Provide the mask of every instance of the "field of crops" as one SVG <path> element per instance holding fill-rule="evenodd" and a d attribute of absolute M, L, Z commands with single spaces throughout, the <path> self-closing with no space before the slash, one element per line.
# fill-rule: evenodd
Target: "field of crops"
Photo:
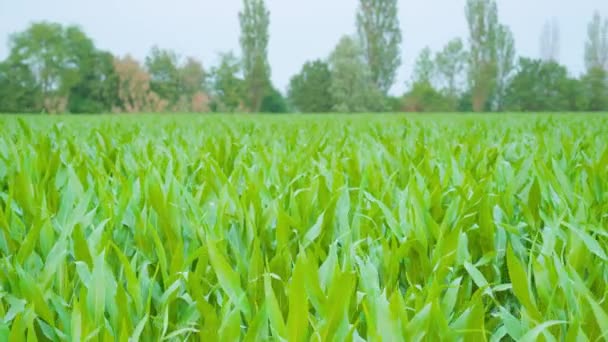
<path fill-rule="evenodd" d="M 292 341 L 537 340 L 596 341 L 608 337 L 608 116 L 514 116 L 222 116 L 0 117 L 0 340 L 115 340 Z"/>

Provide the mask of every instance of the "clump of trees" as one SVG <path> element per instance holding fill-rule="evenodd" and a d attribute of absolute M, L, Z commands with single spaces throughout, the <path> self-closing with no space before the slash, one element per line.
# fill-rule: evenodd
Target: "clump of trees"
<path fill-rule="evenodd" d="M 541 30 L 538 59 L 516 55 L 513 33 L 501 22 L 495 0 L 467 0 L 464 12 L 469 31 L 466 38 L 455 37 L 436 53 L 428 48 L 420 52 L 406 92 L 398 97 L 390 94 L 401 66 L 401 46 L 403 39 L 399 21 L 397 0 L 358 0 L 355 34 L 343 36 L 328 56 L 304 63 L 299 73 L 291 78 L 285 97 L 272 83 L 268 56 L 270 15 L 264 0 L 243 0 L 242 10 L 238 14 L 240 26 L 240 55 L 230 52 L 220 53 L 218 64 L 206 70 L 196 58 L 183 57 L 168 49 L 153 47 L 142 63 L 130 56 L 119 57 L 97 48 L 92 40 L 78 27 L 45 22 L 36 23 L 9 38 L 10 55 L 0 63 L 0 112 L 62 113 L 147 112 L 251 112 L 282 113 L 291 111 L 307 113 L 409 111 L 425 112 L 488 111 L 608 111 L 608 20 L 596 12 L 590 21 L 584 46 L 586 71 L 581 75 L 574 75 L 559 63 L 560 45 L 559 23 L 555 20 L 547 21 Z"/>
<path fill-rule="evenodd" d="M 230 52 L 220 54 L 220 65 L 206 70 L 201 62 L 192 57 L 184 58 L 172 50 L 153 47 L 142 63 L 131 56 L 115 56 L 108 52 L 98 49 L 90 38 L 78 27 L 46 22 L 35 23 L 25 30 L 10 37 L 10 53 L 8 58 L 0 64 L 0 112 L 11 113 L 100 113 L 119 112 L 130 113 L 153 112 L 288 112 L 287 102 L 281 93 L 272 85 L 267 54 L 269 38 L 269 14 L 263 0 L 243 0 L 243 9 L 239 14 L 241 29 L 241 58 Z"/>
<path fill-rule="evenodd" d="M 410 111 L 486 111 L 608 111 L 608 20 L 595 13 L 589 25 L 585 50 L 586 72 L 578 77 L 571 74 L 563 65 L 559 64 L 560 38 L 559 24 L 554 20 L 547 22 L 543 28 L 540 40 L 540 58 L 517 57 L 513 37 L 508 27 L 500 23 L 497 7 L 494 0 L 468 0 L 465 9 L 469 30 L 468 42 L 464 43 L 459 37 L 451 41 L 440 51 L 434 54 L 428 48 L 422 51 L 417 60 L 409 90 L 403 97 L 403 109 Z"/>
<path fill-rule="evenodd" d="M 97 49 L 91 39 L 80 29 L 74 26 L 64 27 L 58 24 L 42 22 L 31 25 L 26 31 L 12 35 L 10 39 L 10 52 L 8 58 L 0 64 L 0 110 L 14 112 L 43 112 L 52 113 L 89 111 L 94 112 L 107 111 L 112 108 L 117 97 L 117 76 L 113 64 L 114 57 L 109 53 Z"/>
<path fill-rule="evenodd" d="M 201 112 L 208 110 L 209 97 L 206 85 L 206 75 L 200 62 L 190 57 L 183 62 L 176 54 L 168 50 L 153 48 L 144 65 L 130 56 L 118 57 L 97 48 L 92 41 L 80 28 L 73 26 L 64 27 L 54 23 L 41 22 L 31 25 L 26 31 L 13 35 L 10 39 L 10 53 L 8 58 L 0 64 L 0 112 L 90 113 L 115 112 L 160 112 L 164 111 Z"/>

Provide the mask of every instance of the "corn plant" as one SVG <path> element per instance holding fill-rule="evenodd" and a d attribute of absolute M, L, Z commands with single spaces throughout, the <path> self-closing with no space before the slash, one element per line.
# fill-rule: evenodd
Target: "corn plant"
<path fill-rule="evenodd" d="M 534 340 L 596 341 L 608 338 L 608 116 L 537 115 L 463 116 L 357 116 L 194 116 L 32 117 L 4 116 L 0 122 L 0 341 L 155 341 L 261 341 L 396 341 L 443 340 L 466 341 Z"/>

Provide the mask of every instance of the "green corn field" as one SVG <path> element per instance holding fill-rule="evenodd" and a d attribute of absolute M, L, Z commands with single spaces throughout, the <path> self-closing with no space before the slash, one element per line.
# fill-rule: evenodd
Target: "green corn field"
<path fill-rule="evenodd" d="M 608 338 L 608 115 L 499 115 L 209 116 L 81 116 L 52 117 L 2 116 L 0 127 L 0 341 L 421 341 L 596 341 Z"/>

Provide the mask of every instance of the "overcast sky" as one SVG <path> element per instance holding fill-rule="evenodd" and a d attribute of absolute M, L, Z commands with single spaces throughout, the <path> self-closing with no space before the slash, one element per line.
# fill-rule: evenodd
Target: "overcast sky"
<path fill-rule="evenodd" d="M 180 55 L 197 57 L 208 67 L 216 62 L 218 53 L 230 50 L 238 51 L 239 24 L 237 14 L 242 4 L 240 0 L 0 0 L 0 58 L 6 58 L 8 34 L 25 29 L 33 21 L 47 20 L 68 24 L 78 24 L 94 39 L 98 47 L 119 55 L 130 54 L 142 60 L 153 45 L 176 50 Z M 285 89 L 291 76 L 299 71 L 303 63 L 308 60 L 327 57 L 341 36 L 355 32 L 355 12 L 358 0 L 267 0 L 271 15 L 269 56 L 273 81 L 281 90 Z M 587 24 L 595 10 L 608 17 L 608 0 L 498 0 L 500 21 L 509 25 L 514 33 L 518 55 L 538 57 L 540 32 L 545 21 L 555 18 L 559 21 L 561 32 L 561 48 L 560 61 L 576 74 L 584 70 L 583 50 Z M 403 63 L 393 93 L 403 92 L 405 82 L 409 79 L 415 58 L 421 49 L 429 45 L 435 52 L 453 37 L 466 37 L 467 29 L 464 14 L 465 0 L 401 0 L 399 16 L 404 38 L 402 49 Z"/>

